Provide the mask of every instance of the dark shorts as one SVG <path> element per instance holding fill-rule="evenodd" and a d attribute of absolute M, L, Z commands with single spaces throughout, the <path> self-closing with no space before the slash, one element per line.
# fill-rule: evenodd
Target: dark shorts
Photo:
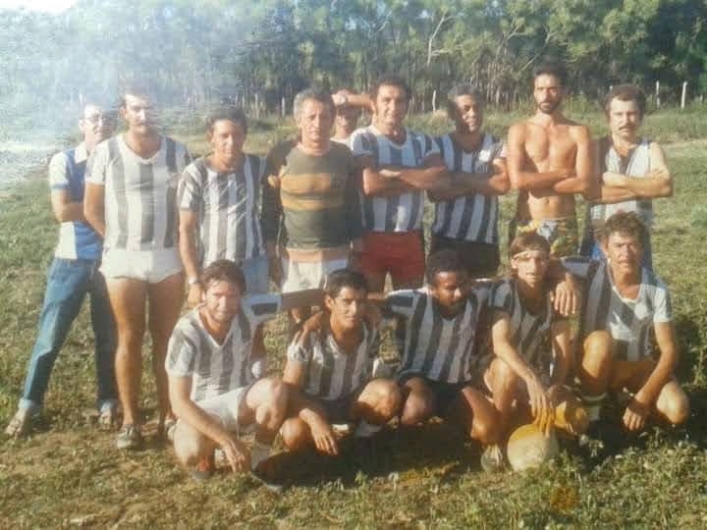
<path fill-rule="evenodd" d="M 496 275 L 500 264 L 500 254 L 498 245 L 460 240 L 450 238 L 433 234 L 431 240 L 430 253 L 444 249 L 451 249 L 456 251 L 460 257 L 469 275 L 473 278 L 489 278 Z"/>
<path fill-rule="evenodd" d="M 348 423 L 354 420 L 352 416 L 352 409 L 354 404 L 358 398 L 363 388 L 360 388 L 347 395 L 334 400 L 327 400 L 315 397 L 307 396 L 310 400 L 320 407 L 326 418 L 330 424 L 341 424 Z"/>
<path fill-rule="evenodd" d="M 389 273 L 394 283 L 411 281 L 417 279 L 422 279 L 425 270 L 424 243 L 422 232 L 410 232 L 392 233 L 382 232 L 369 232 L 363 235 L 363 244 L 364 248 L 360 258 L 359 265 L 362 272 L 367 275 L 383 275 Z"/>
<path fill-rule="evenodd" d="M 452 383 L 437 381 L 427 378 L 416 372 L 408 372 L 401 375 L 398 380 L 399 385 L 404 385 L 405 382 L 414 377 L 418 377 L 422 378 L 435 397 L 435 415 L 443 418 L 448 415 L 450 406 L 459 396 L 462 389 L 467 386 L 471 386 L 471 382 Z"/>

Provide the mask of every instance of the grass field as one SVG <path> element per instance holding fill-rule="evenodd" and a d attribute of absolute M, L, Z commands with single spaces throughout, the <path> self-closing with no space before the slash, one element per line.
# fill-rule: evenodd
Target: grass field
<path fill-rule="evenodd" d="M 19 442 L 0 438 L 0 528 L 93 526 L 98 527 L 316 527 L 493 528 L 622 527 L 707 527 L 707 424 L 707 383 L 705 369 L 707 350 L 707 291 L 704 243 L 707 237 L 707 114 L 672 111 L 649 115 L 646 130 L 651 137 L 664 143 L 675 182 L 675 197 L 656 202 L 657 221 L 654 232 L 655 268 L 671 289 L 682 358 L 678 372 L 692 399 L 693 412 L 685 428 L 665 430 L 653 427 L 607 459 L 591 464 L 568 454 L 543 469 L 517 474 L 486 475 L 478 469 L 479 448 L 448 425 L 433 423 L 414 431 L 386 430 L 372 448 L 352 445 L 347 457 L 337 460 L 280 455 L 277 462 L 292 473 L 292 485 L 281 495 L 272 494 L 247 477 L 223 473 L 207 483 L 194 483 L 175 463 L 170 450 L 149 437 L 146 451 L 120 454 L 114 447 L 114 436 L 100 432 L 84 418 L 94 399 L 92 340 L 86 311 L 82 312 L 56 364 L 46 399 L 45 419 L 33 436 Z M 45 276 L 58 230 L 51 216 L 43 168 L 30 180 L 9 190 L 0 201 L 0 424 L 4 427 L 16 408 L 43 295 Z M 263 154 L 274 141 L 293 132 L 266 121 L 253 124 L 248 147 Z M 266 329 L 272 369 L 279 369 L 283 358 L 285 321 L 281 318 Z M 149 427 L 154 427 L 154 388 L 146 358 L 143 382 L 143 405 Z M 195 152 L 205 152 L 205 144 L 194 123 L 183 122 L 177 135 Z M 413 124 L 435 134 L 449 126 L 443 116 L 415 117 Z M 596 111 L 578 108 L 571 115 L 601 133 L 602 116 Z M 489 115 L 489 128 L 498 134 L 517 115 Z M 514 196 L 504 197 L 501 233 L 505 232 Z"/>

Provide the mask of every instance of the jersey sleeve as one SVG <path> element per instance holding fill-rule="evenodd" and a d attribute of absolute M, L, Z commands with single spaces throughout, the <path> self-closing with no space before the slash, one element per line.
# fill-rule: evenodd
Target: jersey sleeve
<path fill-rule="evenodd" d="M 275 319 L 281 308 L 282 298 L 280 294 L 273 293 L 271 294 L 263 294 L 247 296 L 241 306 L 247 309 L 252 316 L 254 325 L 258 325 L 271 320 Z"/>
<path fill-rule="evenodd" d="M 438 144 L 432 138 L 432 137 L 426 134 L 420 134 L 420 140 L 422 144 L 423 151 L 423 159 L 427 159 L 428 157 L 433 155 L 440 154 L 440 150 Z"/>
<path fill-rule="evenodd" d="M 359 129 L 353 132 L 350 139 L 351 152 L 352 150 L 354 157 L 365 156 L 375 156 L 374 150 L 371 144 L 371 141 L 376 141 L 371 139 L 370 135 L 366 134 L 366 129 Z"/>
<path fill-rule="evenodd" d="M 489 305 L 493 310 L 502 312 L 511 316 L 513 304 L 513 289 L 511 283 L 507 281 L 502 281 L 497 283 L 496 283 L 491 286 L 489 296 Z"/>
<path fill-rule="evenodd" d="M 665 285 L 660 282 L 655 290 L 653 302 L 654 311 L 653 316 L 653 323 L 665 323 L 673 321 L 672 310 L 670 295 Z"/>
<path fill-rule="evenodd" d="M 507 149 L 506 142 L 500 138 L 496 143 L 494 153 L 492 159 L 507 159 Z"/>
<path fill-rule="evenodd" d="M 88 159 L 86 173 L 86 182 L 99 185 L 105 185 L 107 171 L 109 159 L 109 149 L 108 149 L 107 141 L 98 145 Z"/>
<path fill-rule="evenodd" d="M 386 297 L 385 308 L 385 313 L 387 313 L 403 317 L 408 319 L 412 317 L 414 311 L 415 303 L 420 294 L 414 290 L 399 290 L 390 292 Z"/>
<path fill-rule="evenodd" d="M 313 352 L 312 343 L 313 345 L 312 338 L 313 333 L 304 338 L 303 333 L 301 331 L 297 333 L 288 347 L 287 352 L 287 359 L 304 364 L 309 364 L 312 358 Z"/>
<path fill-rule="evenodd" d="M 561 258 L 561 263 L 564 269 L 571 273 L 573 275 L 583 279 L 587 277 L 588 274 L 593 261 L 591 258 L 580 257 L 572 256 L 574 257 Z"/>
<path fill-rule="evenodd" d="M 66 153 L 61 152 L 54 155 L 51 159 L 49 166 L 48 176 L 50 189 L 53 190 L 64 190 L 69 188 L 69 179 Z"/>
<path fill-rule="evenodd" d="M 194 372 L 197 349 L 195 344 L 189 338 L 179 324 L 174 330 L 168 344 L 168 349 L 165 364 L 166 372 L 170 375 L 180 377 L 187 377 L 192 376 Z"/>
<path fill-rule="evenodd" d="M 203 192 L 201 182 L 200 173 L 195 163 L 192 163 L 185 168 L 180 182 L 179 203 L 179 209 L 194 212 L 199 212 Z"/>

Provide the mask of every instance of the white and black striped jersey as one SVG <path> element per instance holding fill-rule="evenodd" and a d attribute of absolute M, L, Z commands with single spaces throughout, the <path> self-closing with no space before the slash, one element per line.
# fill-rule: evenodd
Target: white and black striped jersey
<path fill-rule="evenodd" d="M 177 189 L 181 173 L 191 160 L 184 145 L 164 136 L 160 148 L 151 159 L 141 158 L 127 146 L 121 134 L 99 144 L 90 160 L 87 175 L 88 182 L 105 186 L 105 220 L 106 230 L 104 248 L 116 248 L 132 250 L 155 250 L 175 247 L 177 243 L 178 214 L 177 203 Z"/>
<path fill-rule="evenodd" d="M 440 151 L 431 137 L 423 133 L 414 132 L 406 129 L 406 138 L 404 144 L 396 144 L 372 126 L 355 130 L 351 137 L 350 143 L 354 156 L 372 156 L 378 167 L 391 166 L 401 168 L 421 168 L 428 157 Z M 405 232 L 421 230 L 424 210 L 424 193 L 420 191 L 412 191 L 388 197 L 377 196 L 371 197 L 364 195 L 361 190 L 361 206 L 363 226 L 365 231 L 386 232 Z"/>
<path fill-rule="evenodd" d="M 204 327 L 200 314 L 200 305 L 181 317 L 174 329 L 169 342 L 165 366 L 168 374 L 179 377 L 192 377 L 191 399 L 195 402 L 215 397 L 235 389 L 252 384 L 254 377 L 249 368 L 252 349 L 252 338 L 257 326 L 276 317 L 281 305 L 281 297 L 277 294 L 243 296 L 240 309 L 234 320 L 223 344 L 218 344 Z"/>
<path fill-rule="evenodd" d="M 651 170 L 651 164 L 650 149 L 651 141 L 643 138 L 627 157 L 623 157 L 616 151 L 610 138 L 606 137 L 599 140 L 601 172 L 609 171 L 635 178 L 645 178 Z M 612 215 L 619 212 L 636 212 L 649 229 L 653 221 L 653 212 L 652 199 L 632 199 L 611 204 L 594 204 L 589 207 L 589 218 L 594 226 L 601 226 Z"/>
<path fill-rule="evenodd" d="M 621 297 L 614 284 L 607 262 L 574 257 L 562 259 L 562 263 L 566 270 L 584 280 L 584 303 L 580 320 L 580 335 L 582 342 L 587 335 L 596 330 L 608 331 L 617 344 L 616 356 L 620 359 L 634 361 L 653 354 L 652 337 L 654 323 L 670 322 L 672 318 L 672 311 L 669 293 L 663 282 L 650 271 L 643 268 L 640 288 L 637 298 L 633 300 Z"/>
<path fill-rule="evenodd" d="M 305 365 L 305 378 L 302 391 L 309 396 L 327 400 L 335 400 L 345 397 L 358 390 L 371 379 L 373 362 L 379 351 L 379 331 L 364 321 L 362 326 L 363 332 L 362 340 L 355 353 L 346 353 L 342 351 L 329 330 L 324 329 L 306 334 L 300 333 L 294 338 L 287 351 L 288 359 Z"/>
<path fill-rule="evenodd" d="M 498 197 L 476 193 L 463 196 L 450 201 L 440 201 L 435 203 L 435 215 L 431 229 L 434 234 L 451 239 L 498 245 Z M 477 150 L 468 152 L 449 134 L 435 139 L 446 167 L 451 172 L 461 172 L 486 175 L 489 179 L 494 175 L 494 169 L 492 163 L 494 159 L 504 158 L 503 143 L 489 134 L 484 134 Z"/>
<path fill-rule="evenodd" d="M 553 322 L 560 318 L 555 314 L 550 296 L 545 296 L 545 302 L 539 312 L 534 313 L 525 307 L 518 291 L 515 279 L 503 279 L 493 285 L 491 292 L 489 305 L 492 309 L 506 314 L 510 322 L 511 343 L 522 357 L 541 374 L 547 374 L 553 361 L 551 341 L 551 327 Z"/>
<path fill-rule="evenodd" d="M 402 360 L 398 375 L 417 374 L 435 381 L 450 383 L 464 383 L 470 381 L 477 361 L 475 347 L 476 333 L 480 312 L 487 299 L 488 289 L 475 287 L 470 293 L 463 310 L 453 318 L 448 319 L 443 317 L 433 296 L 424 288 L 413 290 L 400 290 L 389 293 L 386 298 L 386 310 L 403 318 L 405 333 Z"/>
<path fill-rule="evenodd" d="M 227 259 L 239 263 L 247 259 L 264 255 L 264 248 L 259 216 L 261 193 L 260 184 L 264 173 L 265 163 L 261 157 L 246 154 L 241 170 L 229 173 L 220 173 L 211 168 L 204 157 L 197 159 L 185 169 L 181 179 L 179 205 L 180 209 L 196 213 L 199 217 L 199 233 L 201 266 L 205 267 L 219 259 Z"/>

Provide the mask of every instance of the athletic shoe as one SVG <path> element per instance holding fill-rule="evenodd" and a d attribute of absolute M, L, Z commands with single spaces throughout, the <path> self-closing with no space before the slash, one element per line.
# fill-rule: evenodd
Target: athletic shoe
<path fill-rule="evenodd" d="M 7 426 L 5 430 L 5 434 L 16 439 L 23 437 L 29 432 L 32 418 L 32 413 L 30 409 L 18 409 L 16 413 Z"/>
<path fill-rule="evenodd" d="M 274 471 L 274 466 L 271 465 L 273 461 L 272 459 L 266 459 L 258 464 L 255 468 L 251 470 L 251 475 L 255 480 L 259 482 L 269 490 L 275 493 L 281 493 L 284 488 L 284 485 Z"/>
<path fill-rule="evenodd" d="M 122 427 L 116 438 L 116 445 L 119 450 L 136 450 L 142 448 L 143 440 L 139 427 L 131 424 L 127 424 Z"/>
<path fill-rule="evenodd" d="M 504 458 L 503 453 L 499 445 L 494 444 L 486 446 L 480 458 L 480 464 L 483 470 L 488 473 L 494 473 L 502 471 L 504 467 Z"/>
<path fill-rule="evenodd" d="M 215 454 L 213 453 L 204 457 L 192 468 L 188 470 L 190 475 L 195 481 L 203 481 L 209 478 L 214 474 L 215 468 Z"/>

